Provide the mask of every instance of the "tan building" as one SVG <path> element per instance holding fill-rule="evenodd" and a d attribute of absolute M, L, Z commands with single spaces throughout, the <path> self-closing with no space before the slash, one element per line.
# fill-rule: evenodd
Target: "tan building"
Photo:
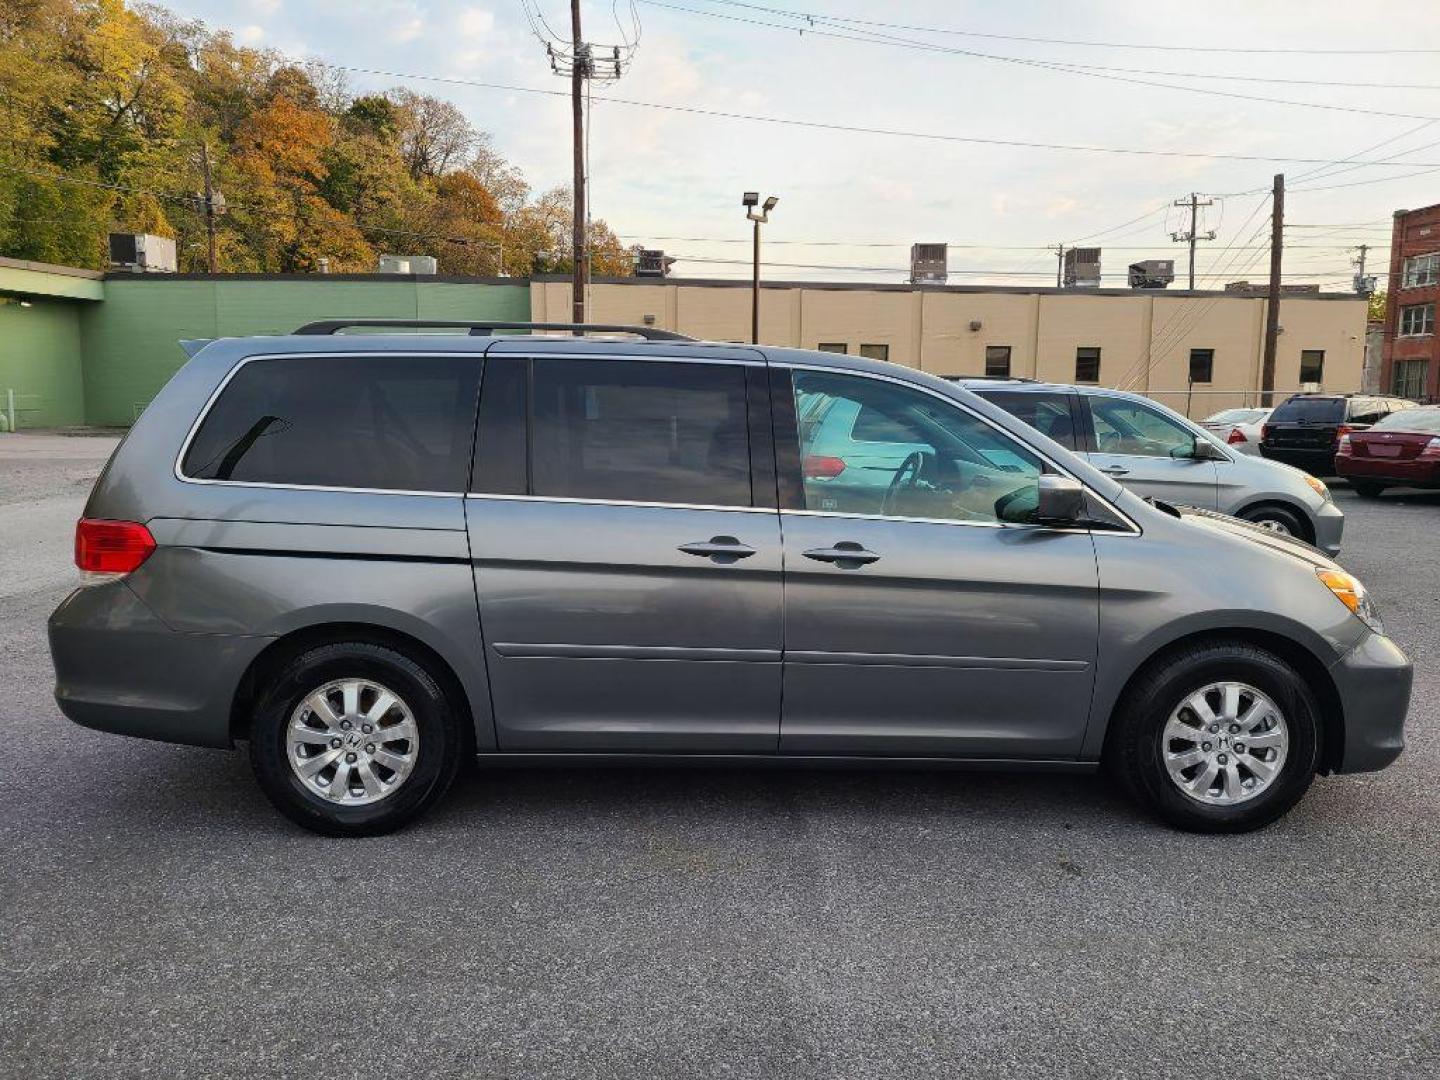
<path fill-rule="evenodd" d="M 761 289 L 761 342 L 870 355 L 942 375 L 1004 374 L 1065 382 L 1090 382 L 1144 392 L 1195 417 L 1257 400 L 1263 354 L 1265 298 L 1212 292 L 811 283 L 769 283 Z M 593 282 L 588 317 L 593 322 L 652 325 L 711 340 L 749 341 L 751 291 L 748 281 L 673 279 L 601 279 Z M 1364 361 L 1367 303 L 1362 297 L 1338 293 L 1283 297 L 1275 390 L 1284 394 L 1308 387 L 1340 392 L 1361 390 Z M 530 282 L 532 319 L 564 322 L 571 316 L 569 279 L 537 278 Z"/>

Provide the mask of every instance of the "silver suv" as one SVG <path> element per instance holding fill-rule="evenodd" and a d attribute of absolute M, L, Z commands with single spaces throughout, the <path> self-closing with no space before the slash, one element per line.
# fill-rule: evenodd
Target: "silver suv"
<path fill-rule="evenodd" d="M 1322 481 L 1292 466 L 1239 452 L 1195 422 L 1142 395 L 1103 388 L 1011 380 L 962 378 L 956 381 L 1022 419 L 1140 495 L 1235 516 L 1283 534 L 1295 536 L 1335 557 L 1342 544 L 1344 517 Z"/>
<path fill-rule="evenodd" d="M 143 413 L 97 482 L 75 536 L 82 582 L 49 620 L 60 708 L 75 722 L 106 731 L 224 749 L 245 741 L 261 787 L 285 815 L 323 833 L 358 835 L 393 829 L 435 803 L 468 757 L 491 763 L 762 761 L 1091 770 L 1105 763 L 1138 799 L 1177 827 L 1229 833 L 1281 816 L 1321 773 L 1378 770 L 1401 753 L 1412 671 L 1354 578 L 1309 545 L 1216 514 L 1151 505 L 1066 448 L 962 387 L 891 364 L 821 353 L 698 342 L 653 330 L 547 337 L 530 324 L 461 325 L 462 334 L 389 333 L 418 326 L 329 322 L 283 337 L 222 340 L 201 347 Z"/>

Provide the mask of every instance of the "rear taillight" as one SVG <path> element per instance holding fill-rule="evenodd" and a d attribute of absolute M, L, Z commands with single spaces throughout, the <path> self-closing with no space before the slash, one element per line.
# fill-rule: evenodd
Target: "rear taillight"
<path fill-rule="evenodd" d="M 1227 444 L 1233 445 L 1245 443 L 1248 441 L 1242 430 L 1237 426 L 1232 428 L 1228 435 L 1226 440 Z"/>
<path fill-rule="evenodd" d="M 1348 456 L 1352 455 L 1352 442 L 1349 434 L 1344 434 L 1340 438 L 1336 448 L 1336 456 Z"/>
<path fill-rule="evenodd" d="M 1420 453 L 1419 457 L 1427 459 L 1440 459 L 1440 437 L 1432 437 L 1427 443 Z"/>
<path fill-rule="evenodd" d="M 149 531 L 143 524 L 123 521 L 91 519 L 81 519 L 77 524 L 75 538 L 75 563 L 82 572 L 102 574 L 128 574 L 142 565 L 155 549 L 155 542 Z"/>
<path fill-rule="evenodd" d="M 1350 433 L 1356 429 L 1346 424 L 1342 424 L 1336 428 L 1335 438 L 1337 445 L 1341 441 L 1347 438 Z"/>
<path fill-rule="evenodd" d="M 1261 441 L 1269 441 L 1271 437 L 1272 429 L 1271 425 L 1267 424 L 1262 425 L 1261 434 Z"/>
<path fill-rule="evenodd" d="M 845 471 L 846 463 L 842 458 L 825 455 L 806 455 L 802 462 L 802 471 L 805 479 L 833 479 Z"/>

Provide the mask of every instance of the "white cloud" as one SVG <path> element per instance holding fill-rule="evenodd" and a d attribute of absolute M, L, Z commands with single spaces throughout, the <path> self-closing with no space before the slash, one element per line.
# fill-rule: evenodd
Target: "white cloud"
<path fill-rule="evenodd" d="M 392 40 L 398 43 L 410 42 L 418 38 L 424 33 L 425 27 L 424 19 L 419 16 L 415 16 L 404 21 L 395 28 L 392 33 Z"/>
<path fill-rule="evenodd" d="M 241 45 L 254 46 L 258 45 L 266 38 L 266 32 L 264 28 L 256 23 L 239 27 L 235 32 L 235 38 Z"/>
<path fill-rule="evenodd" d="M 490 35 L 495 26 L 495 14 L 489 10 L 477 7 L 467 7 L 460 11 L 457 21 L 457 25 L 461 34 L 467 37 L 482 37 Z"/>

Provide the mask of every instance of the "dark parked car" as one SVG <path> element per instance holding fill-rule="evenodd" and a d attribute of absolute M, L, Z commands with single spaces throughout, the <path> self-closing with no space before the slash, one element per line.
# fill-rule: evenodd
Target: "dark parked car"
<path fill-rule="evenodd" d="M 1337 471 L 1359 495 L 1376 498 L 1387 486 L 1431 488 L 1440 487 L 1440 407 L 1431 406 L 1404 410 L 1384 417 L 1367 430 L 1348 432 L 1341 437 L 1335 460 Z"/>
<path fill-rule="evenodd" d="M 1335 455 L 1343 435 L 1355 431 L 1364 430 L 1394 412 L 1414 408 L 1417 403 L 1406 399 L 1379 395 L 1302 393 L 1293 395 L 1277 406 L 1262 428 L 1260 452 L 1266 458 L 1290 464 L 1318 477 L 1336 475 Z"/>
<path fill-rule="evenodd" d="M 49 622 L 60 709 L 78 724 L 130 735 L 224 749 L 244 740 L 261 787 L 281 811 L 312 830 L 353 835 L 393 829 L 435 803 L 468 757 L 495 764 L 741 762 L 1095 770 L 1103 762 L 1146 805 L 1181 828 L 1234 833 L 1272 821 L 1298 802 L 1316 774 L 1379 770 L 1401 753 L 1412 665 L 1388 637 L 1361 583 L 1309 544 L 1229 517 L 1150 503 L 1006 411 L 932 375 L 859 357 L 703 342 L 646 328 L 607 338 L 497 334 L 493 323 L 459 334 L 335 334 L 332 322 L 289 336 L 218 340 L 200 349 L 146 408 L 97 481 L 75 535 L 82 581 Z"/>

